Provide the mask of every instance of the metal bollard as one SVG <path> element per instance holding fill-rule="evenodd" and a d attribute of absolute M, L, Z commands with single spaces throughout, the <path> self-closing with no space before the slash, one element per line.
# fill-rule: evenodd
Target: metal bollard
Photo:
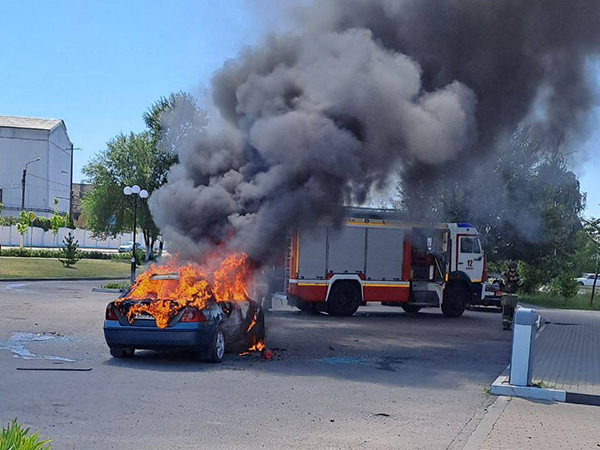
<path fill-rule="evenodd" d="M 509 381 L 511 385 L 520 386 L 529 386 L 531 382 L 532 372 L 531 370 L 532 366 L 535 336 L 541 319 L 534 308 L 519 308 L 516 309 L 513 325 L 513 334 L 512 351 Z"/>

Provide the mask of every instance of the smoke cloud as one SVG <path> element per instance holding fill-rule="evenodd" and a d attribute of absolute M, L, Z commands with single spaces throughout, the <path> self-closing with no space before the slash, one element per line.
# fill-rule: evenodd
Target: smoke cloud
<path fill-rule="evenodd" d="M 420 185 L 450 168 L 457 173 L 468 173 L 477 160 L 496 150 L 495 144 L 528 118 L 542 135 L 584 132 L 587 114 L 596 100 L 587 65 L 600 51 L 600 2 L 585 0 L 336 0 L 312 3 L 293 12 L 301 25 L 295 34 L 272 36 L 223 65 L 211 83 L 214 106 L 225 122 L 216 129 L 192 137 L 180 149 L 180 164 L 172 169 L 168 181 L 151 199 L 152 214 L 172 249 L 188 257 L 198 257 L 215 244 L 226 244 L 230 249 L 246 251 L 254 261 L 265 261 L 286 239 L 289 226 L 313 223 L 323 217 L 341 217 L 335 205 L 364 203 L 370 191 L 384 188 L 389 177 L 400 171 L 401 176 Z"/>

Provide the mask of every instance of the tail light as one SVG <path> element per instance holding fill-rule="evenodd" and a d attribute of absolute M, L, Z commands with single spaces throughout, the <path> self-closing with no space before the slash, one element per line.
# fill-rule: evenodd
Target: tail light
<path fill-rule="evenodd" d="M 206 322 L 206 316 L 202 312 L 197 309 L 193 308 L 187 308 L 184 312 L 179 321 L 181 323 L 204 322 Z"/>
<path fill-rule="evenodd" d="M 118 321 L 118 318 L 112 304 L 109 304 L 106 309 L 105 318 L 106 320 L 117 321 Z"/>

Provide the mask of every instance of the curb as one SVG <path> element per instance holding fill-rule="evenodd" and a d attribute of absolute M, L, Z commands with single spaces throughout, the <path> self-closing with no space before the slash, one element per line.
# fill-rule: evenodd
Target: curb
<path fill-rule="evenodd" d="M 92 292 L 104 293 L 119 294 L 123 293 L 124 291 L 119 289 L 103 288 L 92 288 Z"/>
<path fill-rule="evenodd" d="M 65 277 L 61 278 L 0 278 L 0 282 L 20 282 L 27 281 L 25 282 L 36 281 L 91 281 L 114 280 L 124 280 L 130 278 L 127 276 L 123 276 L 119 277 L 83 277 L 69 278 Z"/>
<path fill-rule="evenodd" d="M 586 394 L 571 392 L 565 390 L 530 386 L 517 386 L 509 384 L 509 377 L 505 371 L 493 382 L 490 388 L 490 393 L 499 396 L 504 396 L 517 397 L 534 400 L 541 400 L 585 405 L 600 406 L 600 395 Z"/>

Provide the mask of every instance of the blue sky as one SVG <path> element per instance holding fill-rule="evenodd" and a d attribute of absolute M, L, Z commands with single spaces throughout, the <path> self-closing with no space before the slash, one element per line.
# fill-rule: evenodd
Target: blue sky
<path fill-rule="evenodd" d="M 201 96 L 213 72 L 247 45 L 251 45 L 263 33 L 265 8 L 255 8 L 256 1 L 248 0 L 204 1 L 178 0 L 170 2 L 155 0 L 64 0 L 58 1 L 36 0 L 1 0 L 0 5 L 0 40 L 2 47 L 0 66 L 0 114 L 64 119 L 73 143 L 83 150 L 75 152 L 75 181 L 81 178 L 81 169 L 87 160 L 103 148 L 106 141 L 121 132 L 140 131 L 143 127 L 141 115 L 151 103 L 173 91 L 186 90 Z M 594 157 L 575 168 L 581 177 L 582 189 L 588 193 L 588 215 L 600 216 L 600 160 L 597 149 L 600 144 L 600 130 L 596 130 L 582 149 Z M 600 109 L 596 109 L 590 120 L 600 124 Z"/>

